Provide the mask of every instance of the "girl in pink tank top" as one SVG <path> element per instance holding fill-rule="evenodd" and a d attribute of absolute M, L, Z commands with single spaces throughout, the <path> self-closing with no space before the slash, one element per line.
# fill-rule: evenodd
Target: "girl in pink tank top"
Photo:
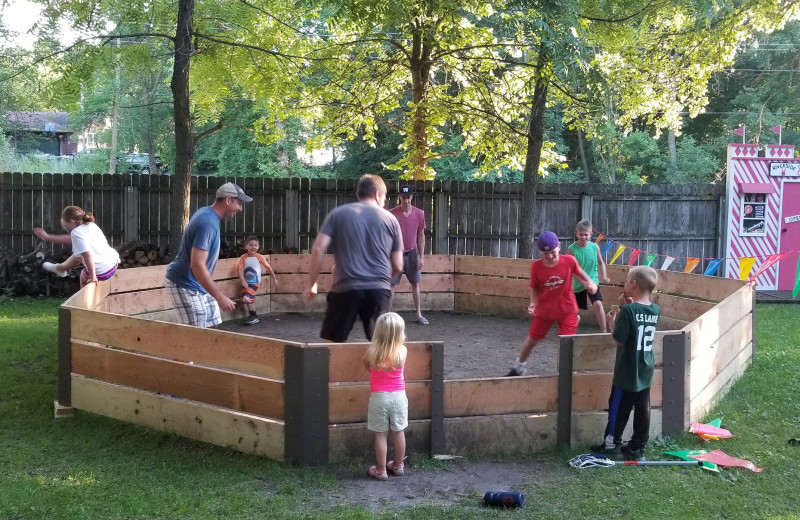
<path fill-rule="evenodd" d="M 405 439 L 404 430 L 408 424 L 408 402 L 405 392 L 404 375 L 403 371 L 407 356 L 407 349 L 405 345 L 405 323 L 398 314 L 391 312 L 381 315 L 377 320 L 372 342 L 364 357 L 364 365 L 369 369 L 371 394 L 369 402 L 367 428 L 375 433 L 374 443 L 376 455 L 376 465 L 369 467 L 368 474 L 378 480 L 388 480 L 388 473 L 395 475 L 404 475 Z M 388 435 L 391 429 L 395 458 L 387 463 Z"/>

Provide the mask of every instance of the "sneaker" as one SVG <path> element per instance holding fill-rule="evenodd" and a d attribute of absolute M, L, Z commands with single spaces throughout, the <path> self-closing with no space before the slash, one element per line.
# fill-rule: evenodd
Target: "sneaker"
<path fill-rule="evenodd" d="M 248 325 L 252 325 L 257 323 L 260 321 L 257 315 L 250 315 L 245 319 L 243 323 Z"/>
<path fill-rule="evenodd" d="M 66 272 L 61 272 L 57 270 L 57 264 L 50 262 L 42 262 L 42 268 L 47 271 L 52 273 L 60 277 L 66 277 L 68 273 Z"/>
<path fill-rule="evenodd" d="M 404 476 L 404 464 L 402 464 L 395 466 L 393 461 L 389 461 L 387 464 L 387 472 L 391 473 L 396 476 Z"/>
<path fill-rule="evenodd" d="M 417 323 L 421 325 L 429 325 L 429 320 L 423 316 L 421 316 L 417 319 Z"/>
<path fill-rule="evenodd" d="M 526 371 L 525 367 L 520 367 L 522 368 L 511 368 L 507 374 L 506 373 L 504 377 L 513 377 L 520 376 L 524 375 Z"/>
<path fill-rule="evenodd" d="M 377 466 L 371 466 L 368 470 L 368 475 L 379 481 L 384 481 L 388 480 L 388 476 L 386 470 L 379 471 Z"/>
<path fill-rule="evenodd" d="M 623 446 L 621 452 L 624 457 L 626 461 L 633 461 L 642 462 L 646 460 L 644 454 L 644 450 L 640 448 L 631 448 L 627 446 Z"/>
<path fill-rule="evenodd" d="M 594 445 L 590 447 L 591 452 L 599 455 L 603 455 L 609 458 L 614 459 L 621 459 L 623 455 L 623 446 L 619 445 L 616 445 L 612 447 L 608 447 L 605 443 L 599 443 L 601 444 Z"/>

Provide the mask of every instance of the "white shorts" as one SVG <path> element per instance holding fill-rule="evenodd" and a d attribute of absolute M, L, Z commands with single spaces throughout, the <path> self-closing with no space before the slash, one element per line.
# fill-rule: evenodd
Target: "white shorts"
<path fill-rule="evenodd" d="M 195 290 L 191 290 L 180 287 L 170 280 L 165 279 L 165 287 L 172 297 L 175 308 L 178 313 L 181 323 L 205 328 L 214 327 L 222 322 L 219 306 L 215 299 L 211 295 Z"/>
<path fill-rule="evenodd" d="M 372 392 L 369 400 L 367 426 L 368 430 L 378 432 L 385 432 L 390 429 L 395 432 L 404 430 L 408 425 L 408 400 L 404 390 L 389 392 Z"/>

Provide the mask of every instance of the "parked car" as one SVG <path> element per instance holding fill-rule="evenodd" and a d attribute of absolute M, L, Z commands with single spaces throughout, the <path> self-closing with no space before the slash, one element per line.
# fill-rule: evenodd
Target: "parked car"
<path fill-rule="evenodd" d="M 150 167 L 149 154 L 145 153 L 143 154 L 128 154 L 118 158 L 118 172 L 150 174 Z M 165 169 L 161 159 L 159 156 L 155 156 L 155 160 L 156 174 L 160 174 Z"/>

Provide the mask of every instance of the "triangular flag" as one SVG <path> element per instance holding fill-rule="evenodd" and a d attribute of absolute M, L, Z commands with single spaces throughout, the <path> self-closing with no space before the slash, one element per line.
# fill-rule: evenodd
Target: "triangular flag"
<path fill-rule="evenodd" d="M 647 266 L 652 266 L 653 263 L 657 256 L 657 254 L 648 253 L 645 264 Z"/>
<path fill-rule="evenodd" d="M 628 262 L 628 266 L 632 266 L 639 255 L 640 255 L 641 251 L 636 249 L 632 249 L 630 258 Z"/>
<path fill-rule="evenodd" d="M 606 238 L 602 233 L 598 233 L 598 237 L 596 238 L 594 242 L 595 244 L 599 243 L 602 239 Z"/>
<path fill-rule="evenodd" d="M 675 258 L 670 256 L 666 256 L 662 266 L 661 266 L 660 270 L 667 270 L 668 268 L 674 260 Z"/>
<path fill-rule="evenodd" d="M 608 238 L 608 243 L 603 250 L 602 249 L 601 255 L 603 255 L 613 246 L 614 242 L 613 240 L 609 239 Z"/>
<path fill-rule="evenodd" d="M 774 133 L 779 134 L 781 133 L 781 125 L 776 125 L 778 126 L 771 127 L 769 130 Z"/>
<path fill-rule="evenodd" d="M 683 271 L 683 273 L 691 273 L 696 267 L 699 263 L 700 260 L 697 258 L 688 258 L 687 261 L 686 265 Z"/>
<path fill-rule="evenodd" d="M 609 265 L 614 263 L 614 262 L 621 254 L 621 253 L 628 247 L 624 245 L 620 245 L 618 249 L 616 251 L 609 263 Z"/>
<path fill-rule="evenodd" d="M 714 450 L 704 454 L 691 456 L 692 459 L 711 462 L 721 466 L 729 466 L 740 467 L 751 470 L 756 473 L 763 471 L 763 468 L 759 468 L 750 461 L 729 456 L 721 450 Z"/>
<path fill-rule="evenodd" d="M 744 136 L 745 132 L 745 128 L 746 127 L 742 126 L 738 128 L 733 130 L 732 132 L 737 135 L 742 136 Z"/>
<path fill-rule="evenodd" d="M 747 279 L 750 273 L 753 268 L 755 262 L 755 258 L 751 257 L 741 257 L 739 260 L 740 264 L 739 271 L 739 280 L 743 281 Z"/>
<path fill-rule="evenodd" d="M 798 292 L 800 292 L 800 255 L 798 258 L 798 263 L 796 271 L 796 279 L 795 284 L 793 290 L 793 299 L 797 299 Z"/>
<path fill-rule="evenodd" d="M 715 274 L 722 262 L 722 259 L 713 259 L 708 265 L 706 269 L 703 274 L 707 276 L 712 276 Z"/>
<path fill-rule="evenodd" d="M 768 269 L 773 265 L 784 258 L 788 253 L 779 253 L 781 254 L 769 255 L 766 259 L 755 273 L 749 279 L 749 283 L 754 283 L 755 279 Z"/>

